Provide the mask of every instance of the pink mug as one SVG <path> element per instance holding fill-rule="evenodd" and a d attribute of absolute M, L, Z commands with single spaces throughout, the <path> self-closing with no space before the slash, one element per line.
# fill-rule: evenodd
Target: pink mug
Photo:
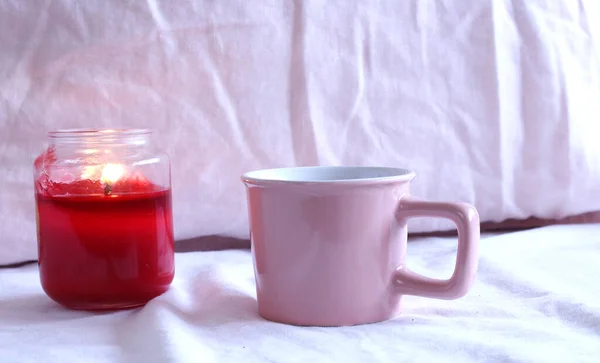
<path fill-rule="evenodd" d="M 478 263 L 479 217 L 475 208 L 465 203 L 435 202 L 418 200 L 409 195 L 409 185 L 415 174 L 408 170 L 379 167 L 300 167 L 252 171 L 241 176 L 247 192 L 251 242 L 259 313 L 265 319 L 288 324 L 307 326 L 338 326 L 362 324 L 382 321 L 394 317 L 398 312 L 402 295 L 413 295 L 442 299 L 456 299 L 466 295 L 474 280 Z M 454 273 L 449 280 L 434 279 L 411 272 L 406 265 L 407 221 L 410 217 L 445 217 L 456 224 L 458 232 L 458 250 Z"/>

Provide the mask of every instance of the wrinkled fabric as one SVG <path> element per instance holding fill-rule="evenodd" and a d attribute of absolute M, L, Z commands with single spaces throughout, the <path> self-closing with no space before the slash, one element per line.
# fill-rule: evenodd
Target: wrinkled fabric
<path fill-rule="evenodd" d="M 413 168 L 418 174 L 412 191 L 420 197 L 438 200 L 462 200 L 475 204 L 484 222 L 532 217 L 557 218 L 600 209 L 600 143 L 596 142 L 600 104 L 600 22 L 600 4 L 594 0 L 487 0 L 468 2 L 423 0 L 397 1 L 189 1 L 29 1 L 7 0 L 0 3 L 0 264 L 35 258 L 35 217 L 32 186 L 32 160 L 42 151 L 47 130 L 80 127 L 149 127 L 156 130 L 157 143 L 172 156 L 175 232 L 178 239 L 215 234 L 246 238 L 248 226 L 244 191 L 238 175 L 259 168 L 304 165 L 375 165 Z M 433 231 L 452 228 L 450 222 L 428 219 L 411 223 L 411 231 Z"/>
<path fill-rule="evenodd" d="M 380 323 L 338 328 L 296 327 L 265 321 L 258 316 L 251 255 L 248 251 L 198 252 L 178 254 L 175 280 L 169 291 L 139 309 L 119 312 L 95 313 L 65 310 L 43 295 L 35 265 L 0 271 L 0 362 L 147 362 L 427 362 L 597 362 L 600 355 L 600 287 L 597 276 L 597 262 L 600 258 L 600 225 L 584 226 L 557 226 L 521 232 L 485 236 L 481 243 L 481 257 L 478 277 L 470 293 L 460 300 L 446 301 L 403 296 L 401 313 L 396 318 Z M 452 272 L 457 242 L 452 238 L 419 238 L 408 243 L 408 264 L 415 272 L 438 278 L 448 278 Z"/>

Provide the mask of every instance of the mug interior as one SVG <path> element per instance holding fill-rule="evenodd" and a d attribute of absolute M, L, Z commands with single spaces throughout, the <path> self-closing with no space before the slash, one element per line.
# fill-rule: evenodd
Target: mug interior
<path fill-rule="evenodd" d="M 241 179 L 247 182 L 263 182 L 267 181 L 278 182 L 350 182 L 373 181 L 382 181 L 387 180 L 400 181 L 404 180 L 408 181 L 414 178 L 415 174 L 411 170 L 397 168 L 383 167 L 351 166 L 317 166 L 315 167 L 300 167 L 268 169 L 253 171 L 244 174 Z"/>

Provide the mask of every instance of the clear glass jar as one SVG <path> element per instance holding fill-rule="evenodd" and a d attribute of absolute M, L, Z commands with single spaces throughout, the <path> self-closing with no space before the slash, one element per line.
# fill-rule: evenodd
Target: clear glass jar
<path fill-rule="evenodd" d="M 142 305 L 165 292 L 171 284 L 174 274 L 174 241 L 172 215 L 170 161 L 168 155 L 155 147 L 149 130 L 101 130 L 66 130 L 49 132 L 49 147 L 35 160 L 34 171 L 40 280 L 45 293 L 58 303 L 73 309 L 98 310 L 128 308 Z"/>

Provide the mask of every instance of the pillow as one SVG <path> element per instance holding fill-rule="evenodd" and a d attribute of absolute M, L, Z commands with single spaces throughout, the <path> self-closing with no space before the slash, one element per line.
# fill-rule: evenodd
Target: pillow
<path fill-rule="evenodd" d="M 600 16 L 600 9 L 593 0 L 580 7 L 573 2 L 539 0 L 506 4 L 502 2 L 456 2 L 441 8 L 429 2 L 359 1 L 244 3 L 228 6 L 208 1 L 182 1 L 170 5 L 125 4 L 117 0 L 77 2 L 61 0 L 42 8 L 31 2 L 0 2 L 0 166 L 0 264 L 36 258 L 36 234 L 31 162 L 42 150 L 47 130 L 78 127 L 154 127 L 158 142 L 172 157 L 176 239 L 213 235 L 247 238 L 248 227 L 244 189 L 238 177 L 245 171 L 263 168 L 302 165 L 374 165 L 412 168 L 418 175 L 413 184 L 413 195 L 434 200 L 461 200 L 475 204 L 483 221 L 523 220 L 532 217 L 551 220 L 600 210 L 600 153 L 596 119 L 600 112 L 599 26 L 586 21 Z M 425 219 L 411 222 L 411 232 L 431 232 L 454 228 L 448 221 Z"/>

